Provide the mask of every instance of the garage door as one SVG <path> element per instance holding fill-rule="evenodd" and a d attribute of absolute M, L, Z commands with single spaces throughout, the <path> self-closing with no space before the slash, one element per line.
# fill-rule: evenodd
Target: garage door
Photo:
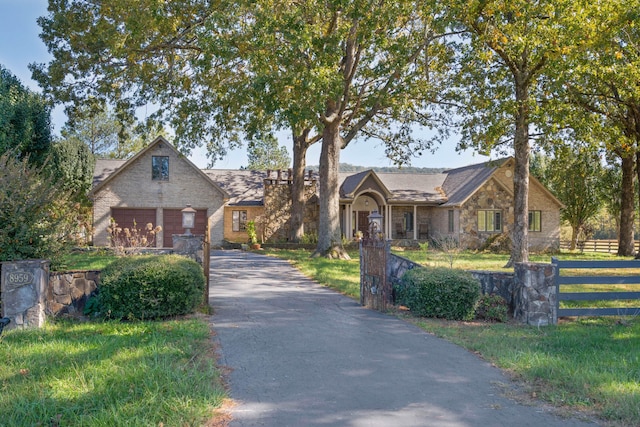
<path fill-rule="evenodd" d="M 163 221 L 164 239 L 163 243 L 164 247 L 173 247 L 172 234 L 184 234 L 184 229 L 182 226 L 182 214 L 180 209 L 163 209 Z M 205 235 L 206 231 L 207 218 L 206 215 L 206 209 L 196 209 L 195 228 L 191 230 L 192 234 L 201 235 Z"/>
<path fill-rule="evenodd" d="M 156 224 L 156 209 L 138 209 L 116 208 L 111 208 L 111 214 L 118 226 L 123 229 L 127 228 L 132 229 L 134 228 L 134 221 L 135 223 L 135 228 L 140 231 L 140 234 L 145 233 L 146 225 L 150 222 L 155 228 Z M 125 243 L 128 240 L 124 238 L 124 233 L 120 233 L 121 242 Z M 153 235 L 147 235 L 147 239 L 154 239 Z M 156 245 L 147 245 L 151 247 Z M 125 244 L 126 247 L 130 245 Z"/>

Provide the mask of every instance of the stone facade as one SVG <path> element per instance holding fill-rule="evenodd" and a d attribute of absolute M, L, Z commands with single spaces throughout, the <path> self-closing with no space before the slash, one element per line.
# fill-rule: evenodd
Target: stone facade
<path fill-rule="evenodd" d="M 460 210 L 460 242 L 462 246 L 472 249 L 477 249 L 482 246 L 487 239 L 493 235 L 500 232 L 478 231 L 478 219 L 477 214 L 478 210 L 498 210 L 502 212 L 502 231 L 513 229 L 513 198 L 503 185 L 494 179 L 491 179 L 466 202 Z"/>
<path fill-rule="evenodd" d="M 49 281 L 47 289 L 46 310 L 47 315 L 56 316 L 63 315 L 78 316 L 82 316 L 87 299 L 95 292 L 99 285 L 100 281 L 100 271 L 74 271 L 72 272 L 54 272 L 49 275 Z"/>
<path fill-rule="evenodd" d="M 291 209 L 291 181 L 266 178 L 264 181 L 264 211 L 261 223 L 264 230 L 264 239 L 273 242 L 284 242 L 288 240 L 290 230 L 290 226 L 289 222 Z M 310 180 L 305 180 L 305 195 L 304 230 L 305 234 L 317 234 L 317 230 L 319 218 L 319 210 L 316 197 L 317 187 L 317 181 L 314 179 Z"/>
<path fill-rule="evenodd" d="M 163 209 L 183 209 L 188 203 L 197 209 L 206 209 L 211 244 L 221 244 L 224 238 L 223 221 L 224 192 L 219 188 L 203 173 L 163 139 L 159 138 L 94 189 L 92 194 L 94 219 L 94 246 L 105 246 L 109 244 L 107 229 L 111 215 L 111 208 L 151 208 L 156 210 L 156 221 L 154 225 L 163 225 Z M 152 180 L 152 156 L 167 156 L 169 160 L 169 178 L 165 180 Z M 164 236 L 162 230 L 156 238 L 156 245 L 161 248 Z"/>

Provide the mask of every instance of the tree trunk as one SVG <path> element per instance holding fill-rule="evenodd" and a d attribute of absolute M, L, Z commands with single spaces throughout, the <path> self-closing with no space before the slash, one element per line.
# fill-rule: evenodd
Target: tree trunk
<path fill-rule="evenodd" d="M 570 245 L 569 250 L 573 251 L 574 250 L 576 249 L 577 240 L 578 236 L 579 228 L 578 226 L 573 226 L 572 224 L 572 232 Z"/>
<path fill-rule="evenodd" d="M 291 190 L 291 203 L 290 220 L 289 241 L 297 243 L 301 241 L 304 235 L 304 230 L 305 194 L 305 184 L 306 154 L 309 146 L 307 140 L 308 130 L 304 130 L 302 134 L 297 136 L 293 133 L 293 178 Z"/>
<path fill-rule="evenodd" d="M 637 144 L 636 161 L 636 172 L 639 192 L 638 197 L 639 209 L 640 207 L 640 143 Z M 640 247 L 639 245 L 639 249 L 636 253 L 635 259 L 640 259 Z M 635 247 L 635 243 L 634 241 L 634 245 Z"/>
<path fill-rule="evenodd" d="M 318 244 L 313 256 L 324 256 L 332 258 L 350 259 L 342 244 L 342 236 L 340 225 L 338 174 L 340 151 L 342 147 L 342 139 L 340 135 L 340 120 L 337 108 L 334 103 L 328 102 L 326 115 L 323 119 L 324 125 L 320 160 L 319 181 L 319 202 L 320 206 L 319 221 Z"/>
<path fill-rule="evenodd" d="M 633 154 L 627 154 L 622 157 L 621 207 L 620 220 L 620 229 L 618 241 L 618 256 L 631 256 L 635 254 L 634 241 L 634 223 L 635 211 L 634 206 L 635 202 L 634 179 L 634 168 L 635 160 Z"/>
<path fill-rule="evenodd" d="M 528 262 L 528 204 L 529 182 L 529 161 L 530 157 L 529 130 L 528 88 L 522 76 L 516 76 L 516 101 L 518 105 L 515 120 L 514 151 L 515 158 L 514 177 L 514 219 L 513 230 L 511 238 L 512 242 L 511 255 L 506 267 L 513 267 L 516 262 Z"/>

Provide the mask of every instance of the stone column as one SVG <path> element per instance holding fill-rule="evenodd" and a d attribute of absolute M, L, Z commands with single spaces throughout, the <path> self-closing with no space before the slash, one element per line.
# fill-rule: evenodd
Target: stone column
<path fill-rule="evenodd" d="M 533 263 L 516 263 L 514 277 L 514 318 L 520 322 L 535 326 L 544 326 L 553 324 L 557 324 L 557 298 L 554 269 L 552 264 Z"/>
<path fill-rule="evenodd" d="M 203 247 L 204 237 L 203 235 L 181 234 L 172 234 L 173 244 L 173 253 L 176 254 L 188 257 L 203 265 Z"/>
<path fill-rule="evenodd" d="M 46 295 L 49 277 L 49 260 L 28 260 L 26 261 L 2 262 L 2 273 L 1 282 L 3 317 L 7 317 L 12 321 L 7 328 L 19 328 L 42 327 L 45 322 L 45 307 Z"/>

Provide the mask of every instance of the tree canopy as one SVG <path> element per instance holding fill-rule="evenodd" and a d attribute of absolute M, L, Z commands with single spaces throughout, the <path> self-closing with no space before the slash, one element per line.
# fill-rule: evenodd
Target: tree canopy
<path fill-rule="evenodd" d="M 50 108 L 43 97 L 27 88 L 7 69 L 0 65 L 0 154 L 12 150 L 21 158 L 28 157 L 31 164 L 42 165 L 47 157 L 51 143 Z"/>

